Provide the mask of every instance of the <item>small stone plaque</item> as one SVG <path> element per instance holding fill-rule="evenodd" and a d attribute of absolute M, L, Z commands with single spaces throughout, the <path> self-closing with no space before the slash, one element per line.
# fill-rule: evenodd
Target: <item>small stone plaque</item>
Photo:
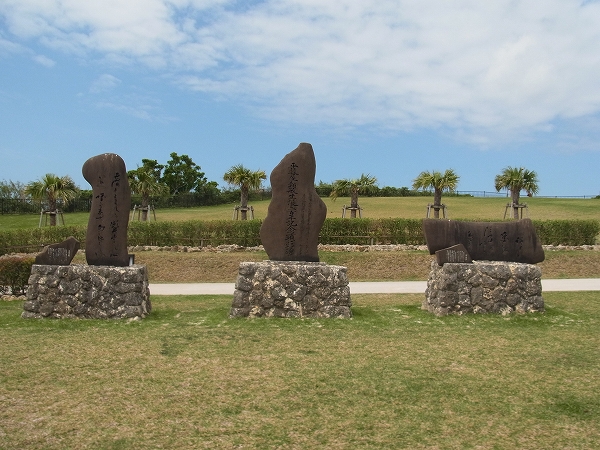
<path fill-rule="evenodd" d="M 131 201 L 131 194 L 124 161 L 118 154 L 106 153 L 89 159 L 83 164 L 82 172 L 84 177 L 93 188 L 92 203 L 86 236 L 86 260 L 89 265 L 124 266 L 129 266 L 129 256 L 127 246 L 127 231 Z"/>
<path fill-rule="evenodd" d="M 458 244 L 451 247 L 445 249 L 439 250 L 435 252 L 436 260 L 440 266 L 446 263 L 472 263 L 472 259 L 463 244 Z"/>
<path fill-rule="evenodd" d="M 71 236 L 63 242 L 49 245 L 44 248 L 35 258 L 35 264 L 44 265 L 69 265 L 76 254 L 80 247 L 80 241 Z"/>

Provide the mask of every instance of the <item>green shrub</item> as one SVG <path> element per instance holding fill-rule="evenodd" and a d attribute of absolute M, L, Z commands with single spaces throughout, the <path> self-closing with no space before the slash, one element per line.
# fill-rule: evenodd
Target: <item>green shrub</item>
<path fill-rule="evenodd" d="M 86 226 L 58 226 L 56 227 L 33 228 L 4 231 L 0 232 L 0 255 L 8 253 L 29 252 L 41 251 L 44 246 L 66 240 L 69 236 L 73 236 L 83 244 L 85 242 Z"/>
<path fill-rule="evenodd" d="M 28 284 L 28 280 L 31 273 L 31 268 L 34 263 L 35 259 L 28 256 L 6 256 L 1 258 L 0 259 L 0 293 L 4 294 L 11 293 L 14 295 L 20 295 L 24 294 Z"/>
<path fill-rule="evenodd" d="M 597 237 L 600 232 L 600 222 L 593 220 L 548 220 L 544 221 L 533 221 L 538 237 L 544 245 L 594 245 Z"/>
<path fill-rule="evenodd" d="M 180 245 L 187 246 L 199 246 L 232 244 L 244 246 L 255 246 L 260 244 L 259 232 L 262 221 L 258 220 L 240 221 L 223 220 L 217 221 L 204 221 L 162 222 L 136 222 L 129 224 L 128 245 L 145 245 L 168 246 Z"/>
<path fill-rule="evenodd" d="M 178 222 L 130 222 L 128 230 L 128 242 L 130 246 L 143 245 L 168 246 L 199 246 L 231 244 L 243 246 L 255 246 L 261 243 L 259 234 L 262 220 L 256 219 L 245 221 L 222 220 L 214 221 L 204 221 L 194 220 Z M 319 242 L 323 244 L 391 244 L 420 245 L 425 244 L 421 219 L 403 219 L 399 218 L 377 219 L 359 218 L 355 219 L 327 218 L 320 232 Z M 15 230 L 0 232 L 0 255 L 7 253 L 40 251 L 46 245 L 62 241 L 72 235 L 85 247 L 86 226 L 72 227 L 51 227 Z M 533 222 L 539 238 L 544 245 L 593 245 L 600 231 L 600 222 L 596 220 L 549 220 Z"/>

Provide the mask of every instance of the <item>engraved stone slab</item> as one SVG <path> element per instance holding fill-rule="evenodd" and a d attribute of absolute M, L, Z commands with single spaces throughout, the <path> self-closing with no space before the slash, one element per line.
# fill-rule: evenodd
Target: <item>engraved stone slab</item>
<path fill-rule="evenodd" d="M 72 236 L 63 241 L 64 242 L 48 245 L 35 257 L 35 264 L 44 265 L 69 265 L 76 254 L 80 247 L 80 242 Z"/>
<path fill-rule="evenodd" d="M 260 234 L 261 240 L 265 250 L 271 260 L 280 261 L 296 261 L 319 262 L 317 246 L 319 234 L 327 213 L 327 207 L 315 190 L 314 181 L 316 170 L 316 162 L 312 146 L 307 143 L 301 143 L 296 149 L 286 155 L 273 170 L 270 176 L 272 191 L 272 199 L 269 206 L 267 215 L 261 227 Z"/>
<path fill-rule="evenodd" d="M 131 197 L 125 164 L 122 158 L 116 154 L 106 153 L 89 159 L 83 164 L 82 172 L 85 179 L 91 184 L 93 192 L 92 203 L 86 237 L 86 259 L 89 265 L 126 266 L 130 263 L 127 248 L 127 230 Z"/>
<path fill-rule="evenodd" d="M 473 260 L 506 261 L 535 264 L 544 260 L 545 256 L 541 243 L 538 239 L 532 221 L 528 219 L 506 222 L 467 222 L 439 219 L 423 219 L 423 229 L 430 254 L 457 244 L 463 244 L 469 254 Z"/>
<path fill-rule="evenodd" d="M 462 244 L 458 244 L 451 247 L 445 249 L 439 250 L 435 252 L 436 260 L 440 266 L 446 263 L 471 263 L 472 260 L 469 254 L 465 248 Z"/>

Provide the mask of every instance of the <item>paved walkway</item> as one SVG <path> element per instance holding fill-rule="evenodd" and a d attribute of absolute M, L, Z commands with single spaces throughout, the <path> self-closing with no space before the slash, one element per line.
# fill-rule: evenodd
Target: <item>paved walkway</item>
<path fill-rule="evenodd" d="M 234 283 L 179 283 L 177 284 L 150 284 L 151 295 L 232 295 L 235 289 Z M 426 288 L 426 281 L 401 281 L 399 282 L 349 282 L 351 294 L 374 293 L 424 293 Z M 557 291 L 600 291 L 600 278 L 592 278 L 588 279 L 542 279 L 542 288 L 543 292 Z"/>

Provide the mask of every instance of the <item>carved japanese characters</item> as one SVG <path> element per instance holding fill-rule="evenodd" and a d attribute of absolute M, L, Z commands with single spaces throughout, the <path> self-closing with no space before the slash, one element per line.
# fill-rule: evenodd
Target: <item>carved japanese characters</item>
<path fill-rule="evenodd" d="M 327 209 L 325 204 L 318 195 L 314 186 L 314 181 L 316 170 L 316 162 L 312 146 L 307 143 L 301 143 L 296 149 L 286 155 L 273 170 L 270 176 L 272 191 L 272 198 L 267 214 L 260 231 L 260 235 L 264 248 L 271 260 L 282 261 L 310 261 L 315 262 L 319 260 L 317 248 L 319 234 L 327 213 Z"/>
<path fill-rule="evenodd" d="M 468 222 L 433 219 L 424 219 L 423 228 L 430 254 L 434 254 L 435 252 L 461 243 L 473 260 L 506 261 L 534 264 L 544 261 L 545 256 L 541 243 L 538 239 L 534 226 L 530 219 L 507 222 Z"/>
<path fill-rule="evenodd" d="M 127 245 L 127 230 L 131 197 L 125 164 L 120 156 L 110 153 L 106 153 L 89 159 L 83 164 L 82 172 L 85 179 L 91 184 L 93 192 L 92 203 L 86 237 L 86 259 L 89 265 L 125 266 L 129 264 Z"/>

